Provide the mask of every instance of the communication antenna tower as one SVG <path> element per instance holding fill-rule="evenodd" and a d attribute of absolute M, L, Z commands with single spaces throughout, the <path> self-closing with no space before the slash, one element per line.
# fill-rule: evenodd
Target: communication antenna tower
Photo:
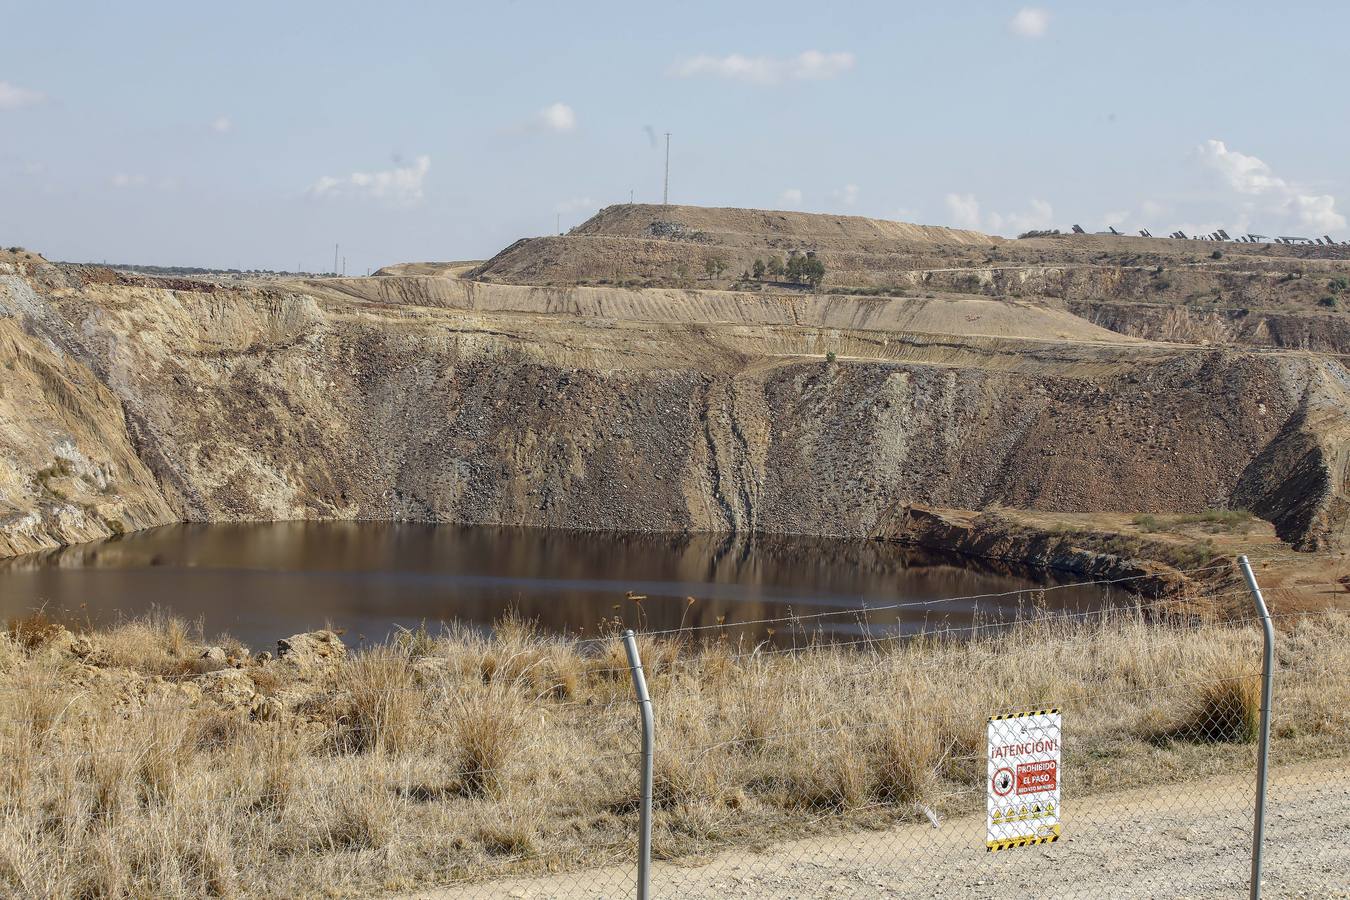
<path fill-rule="evenodd" d="M 668 196 L 669 174 L 670 144 L 671 133 L 666 132 L 665 170 L 663 192 L 663 206 L 669 206 Z"/>

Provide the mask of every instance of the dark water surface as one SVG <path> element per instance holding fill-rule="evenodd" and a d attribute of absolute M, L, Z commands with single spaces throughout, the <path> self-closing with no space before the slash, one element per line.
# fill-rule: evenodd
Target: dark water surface
<path fill-rule="evenodd" d="M 592 635 L 617 617 L 627 625 L 657 629 L 737 623 L 789 615 L 804 616 L 800 624 L 747 625 L 732 634 L 770 637 L 780 645 L 817 635 L 836 640 L 1008 619 L 1033 613 L 1038 601 L 1047 612 L 1084 611 L 1129 601 L 1125 595 L 1093 587 L 1061 587 L 1038 596 L 1039 589 L 1081 579 L 1001 567 L 879 543 L 810 538 L 598 533 L 540 529 L 373 523 L 279 523 L 166 526 L 103 542 L 0 560 L 0 615 L 8 619 L 43 606 L 51 616 L 108 624 L 158 608 L 201 622 L 208 636 L 226 632 L 261 650 L 281 637 L 329 624 L 346 630 L 347 642 L 382 640 L 398 628 L 452 621 L 487 627 L 511 609 L 555 632 Z M 901 604 L 908 608 L 873 611 L 864 620 L 852 610 Z"/>

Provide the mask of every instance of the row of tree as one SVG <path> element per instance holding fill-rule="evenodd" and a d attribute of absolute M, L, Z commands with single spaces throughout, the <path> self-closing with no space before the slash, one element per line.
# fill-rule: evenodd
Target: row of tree
<path fill-rule="evenodd" d="M 767 276 L 775 279 L 784 277 L 796 283 L 805 283 L 816 289 L 822 283 L 826 270 L 822 261 L 812 254 L 802 254 L 794 250 L 785 262 L 777 256 L 771 256 L 767 261 L 756 259 L 753 264 L 751 274 L 756 280 Z"/>
<path fill-rule="evenodd" d="M 785 278 L 795 283 L 808 284 L 815 289 L 822 283 L 826 270 L 824 264 L 813 253 L 804 254 L 793 250 L 785 261 L 777 256 L 771 256 L 766 260 L 756 259 L 750 271 L 742 273 L 742 278 L 759 280 L 767 277 L 776 280 Z M 719 278 L 727 271 L 729 264 L 725 256 L 714 254 L 704 258 L 705 273 L 710 280 Z"/>

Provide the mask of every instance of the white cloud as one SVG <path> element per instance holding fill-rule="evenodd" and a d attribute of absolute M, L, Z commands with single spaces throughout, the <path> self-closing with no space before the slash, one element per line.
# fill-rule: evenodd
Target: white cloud
<path fill-rule="evenodd" d="M 0 81 L 0 110 L 15 110 L 26 107 L 37 105 L 45 101 L 46 97 L 43 93 L 21 87 L 5 81 Z"/>
<path fill-rule="evenodd" d="M 1050 15 L 1048 11 L 1039 7 L 1023 7 L 1008 21 L 1008 28 L 1013 34 L 1027 38 L 1039 38 L 1045 35 L 1049 27 Z"/>
<path fill-rule="evenodd" d="M 822 80 L 836 77 L 853 68 L 855 61 L 854 54 L 847 52 L 824 52 L 816 50 L 808 50 L 795 56 L 783 58 L 769 57 L 750 57 L 735 53 L 722 57 L 700 55 L 678 62 L 669 69 L 670 76 L 681 78 L 708 76 L 743 81 L 760 85 L 774 85 L 793 80 Z"/>
<path fill-rule="evenodd" d="M 1272 168 L 1263 160 L 1228 148 L 1223 141 L 1211 139 L 1196 150 L 1201 162 L 1218 175 L 1225 185 L 1237 195 L 1238 207 L 1245 221 L 1262 216 L 1284 221 L 1284 227 L 1295 226 L 1302 229 L 1323 232 L 1346 229 L 1347 218 L 1336 210 L 1336 198 L 1328 194 L 1316 194 L 1275 174 Z"/>
<path fill-rule="evenodd" d="M 987 217 L 988 230 L 994 233 L 1012 236 L 1031 230 L 1048 229 L 1053 223 L 1053 208 L 1049 202 L 1032 198 L 1027 211 L 1004 214 L 989 213 Z"/>
<path fill-rule="evenodd" d="M 962 195 L 950 193 L 944 198 L 952 220 L 957 227 L 975 229 L 981 226 L 980 205 L 977 199 L 971 194 Z"/>
<path fill-rule="evenodd" d="M 410 205 L 421 201 L 424 196 L 423 184 L 431 165 L 430 156 L 422 155 L 416 158 L 411 165 L 397 167 L 387 170 L 371 172 L 354 172 L 342 177 L 322 176 L 309 189 L 310 194 L 317 197 L 342 196 L 358 196 L 387 201 L 399 205 Z"/>
<path fill-rule="evenodd" d="M 778 203 L 781 207 L 788 208 L 796 208 L 801 206 L 803 199 L 803 194 L 801 190 L 796 188 L 789 188 L 781 192 L 778 199 Z"/>
<path fill-rule="evenodd" d="M 1052 205 L 1044 200 L 1032 199 L 1027 210 L 1013 213 L 983 212 L 980 203 L 973 194 L 959 194 L 951 193 L 946 195 L 945 200 L 952 223 L 957 227 L 1013 236 L 1029 230 L 1044 229 L 1052 227 L 1054 214 Z"/>
<path fill-rule="evenodd" d="M 832 196 L 844 204 L 851 206 L 857 203 L 860 190 L 856 184 L 847 184 L 842 188 L 832 192 Z"/>
<path fill-rule="evenodd" d="M 1347 226 L 1347 218 L 1335 210 L 1336 199 L 1330 195 L 1298 195 L 1293 198 L 1293 208 L 1300 223 L 1311 230 L 1323 232 L 1335 230 L 1344 230 Z"/>
<path fill-rule="evenodd" d="M 145 187 L 149 182 L 148 177 L 142 174 L 116 173 L 110 180 L 113 187 L 122 189 L 129 188 L 138 188 Z"/>
<path fill-rule="evenodd" d="M 556 132 L 563 133 L 575 130 L 577 123 L 575 112 L 571 106 L 561 102 L 555 102 L 539 111 L 537 118 L 538 123 L 545 129 Z"/>
<path fill-rule="evenodd" d="M 233 127 L 232 121 L 228 116 L 221 115 L 212 121 L 210 126 L 211 130 L 219 134 L 224 134 L 230 132 Z"/>
<path fill-rule="evenodd" d="M 1268 164 L 1258 158 L 1229 150 L 1223 141 L 1211 139 L 1198 149 L 1203 161 L 1211 168 L 1220 174 L 1232 189 L 1244 194 L 1258 194 L 1273 190 L 1282 190 L 1288 187 L 1284 180 L 1275 176 Z"/>

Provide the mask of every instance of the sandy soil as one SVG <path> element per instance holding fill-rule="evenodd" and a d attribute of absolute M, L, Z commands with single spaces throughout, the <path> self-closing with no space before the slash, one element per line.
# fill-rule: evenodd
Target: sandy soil
<path fill-rule="evenodd" d="M 654 866 L 652 889 L 655 897 L 700 898 L 933 897 L 954 898 L 1055 897 L 1138 897 L 1211 898 L 1245 896 L 1248 875 L 1253 788 L 1248 778 L 1225 777 L 1088 798 L 1065 810 L 1065 839 L 1059 843 L 989 854 L 983 848 L 983 818 L 946 821 L 940 827 L 908 826 L 873 833 L 796 842 L 758 853 L 729 854 L 687 867 L 663 862 Z M 1264 885 L 1268 897 L 1350 897 L 1350 765 L 1324 763 L 1276 769 L 1271 784 Z M 409 894 L 401 900 L 456 900 L 475 897 L 587 900 L 632 896 L 633 867 L 617 867 L 566 875 L 461 886 Z"/>

